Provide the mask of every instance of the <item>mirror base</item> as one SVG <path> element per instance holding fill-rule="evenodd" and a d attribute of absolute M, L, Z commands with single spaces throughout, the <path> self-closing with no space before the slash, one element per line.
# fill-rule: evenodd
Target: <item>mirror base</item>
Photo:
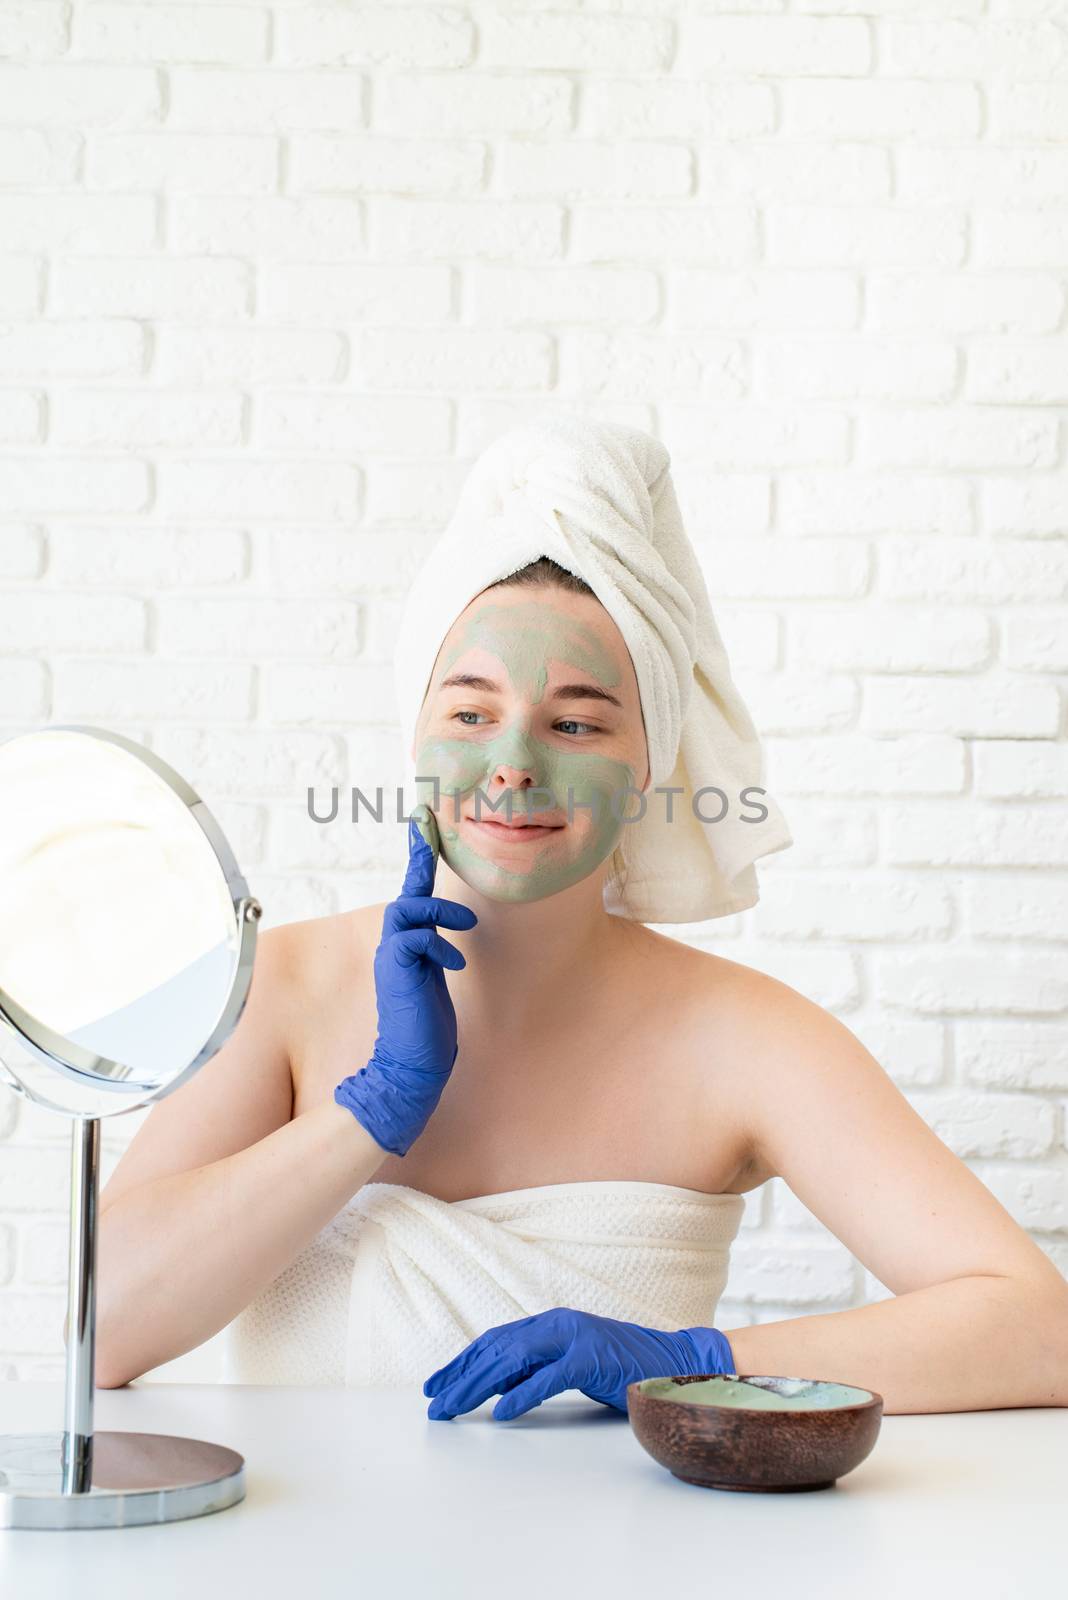
<path fill-rule="evenodd" d="M 245 1498 L 244 1457 L 229 1448 L 197 1439 L 155 1434 L 104 1431 L 92 1434 L 91 1482 L 82 1492 L 64 1492 L 64 1432 L 0 1435 L 0 1528 L 63 1529 L 134 1526 L 182 1520 L 224 1510 Z"/>

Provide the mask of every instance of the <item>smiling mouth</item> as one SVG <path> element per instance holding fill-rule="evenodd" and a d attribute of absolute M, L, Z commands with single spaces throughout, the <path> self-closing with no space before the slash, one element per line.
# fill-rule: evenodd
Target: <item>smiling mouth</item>
<path fill-rule="evenodd" d="M 471 826 L 481 831 L 487 836 L 510 842 L 522 843 L 544 838 L 562 829 L 564 824 L 507 824 L 499 822 L 465 817 L 465 821 Z"/>

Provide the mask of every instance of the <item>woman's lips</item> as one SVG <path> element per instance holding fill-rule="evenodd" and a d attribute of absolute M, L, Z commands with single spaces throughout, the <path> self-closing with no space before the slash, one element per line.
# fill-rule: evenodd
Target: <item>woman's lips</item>
<path fill-rule="evenodd" d="M 534 842 L 562 830 L 563 824 L 547 825 L 509 825 L 489 820 L 480 820 L 470 817 L 463 818 L 469 826 L 489 838 L 508 843 L 519 844 Z"/>

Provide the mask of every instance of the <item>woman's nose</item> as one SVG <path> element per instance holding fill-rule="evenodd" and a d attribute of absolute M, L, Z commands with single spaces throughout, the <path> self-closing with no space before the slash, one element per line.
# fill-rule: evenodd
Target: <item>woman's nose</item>
<path fill-rule="evenodd" d="M 532 768 L 517 766 L 505 763 L 498 763 L 494 768 L 490 776 L 492 781 L 499 779 L 507 787 L 516 789 L 534 786 L 535 778 Z"/>

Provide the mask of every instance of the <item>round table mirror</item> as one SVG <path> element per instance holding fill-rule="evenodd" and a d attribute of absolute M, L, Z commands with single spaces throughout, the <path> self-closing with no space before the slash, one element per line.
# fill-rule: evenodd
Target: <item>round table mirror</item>
<path fill-rule="evenodd" d="M 14 1092 L 72 1120 L 72 1174 L 65 1429 L 56 1434 L 0 1435 L 0 1526 L 35 1528 L 118 1526 L 174 1520 L 222 1509 L 244 1497 L 244 1462 L 234 1451 L 203 1441 L 168 1436 L 93 1432 L 96 1245 L 101 1119 L 144 1107 L 174 1091 L 219 1050 L 238 1022 L 250 988 L 260 904 L 251 894 L 218 824 L 186 781 L 151 751 L 111 731 L 78 725 L 52 725 L 0 741 L 0 1093 Z"/>

